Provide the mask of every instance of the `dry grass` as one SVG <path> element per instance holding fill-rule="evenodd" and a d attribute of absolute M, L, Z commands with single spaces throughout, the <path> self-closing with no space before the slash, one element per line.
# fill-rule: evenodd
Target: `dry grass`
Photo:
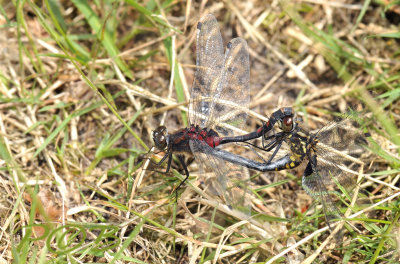
<path fill-rule="evenodd" d="M 0 209 L 0 263 L 177 263 L 263 263 L 269 260 L 289 263 L 398 263 L 400 237 L 398 192 L 400 135 L 399 34 L 400 8 L 391 1 L 356 2 L 303 0 L 295 1 L 257 1 L 188 2 L 166 1 L 127 2 L 98 1 L 89 5 L 76 1 L 51 1 L 4 1 L 0 7 L 0 177 L 2 189 Z M 330 234 L 320 209 L 304 211 L 313 202 L 301 188 L 301 177 L 304 167 L 291 171 L 256 174 L 251 184 L 254 194 L 252 208 L 257 217 L 248 220 L 210 197 L 202 188 L 195 161 L 189 168 L 191 176 L 177 204 L 170 192 L 184 177 L 176 170 L 167 175 L 156 171 L 166 168 L 153 166 L 145 156 L 159 159 L 162 155 L 145 155 L 152 146 L 151 131 L 163 122 L 171 131 L 187 125 L 186 112 L 194 70 L 196 22 L 206 13 L 212 13 L 218 18 L 225 43 L 235 34 L 246 39 L 250 48 L 251 74 L 251 106 L 254 116 L 248 120 L 248 132 L 253 130 L 262 123 L 257 117 L 266 117 L 281 106 L 293 106 L 312 128 L 318 128 L 332 119 L 332 112 L 345 112 L 349 106 L 359 105 L 373 120 L 371 149 L 375 154 L 364 167 L 365 178 L 359 187 L 369 195 L 359 200 L 372 207 L 354 205 L 353 212 L 363 210 L 364 214 L 350 221 L 355 226 L 342 230 L 340 244 Z M 231 151 L 246 156 L 247 151 L 227 147 Z"/>

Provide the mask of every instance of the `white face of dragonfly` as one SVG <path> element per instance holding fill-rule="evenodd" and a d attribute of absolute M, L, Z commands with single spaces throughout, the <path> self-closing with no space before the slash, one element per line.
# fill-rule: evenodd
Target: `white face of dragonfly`
<path fill-rule="evenodd" d="M 166 127 L 164 126 L 159 126 L 158 128 L 153 131 L 153 140 L 155 144 L 155 147 L 160 150 L 164 150 L 167 146 L 168 148 L 168 131 Z"/>

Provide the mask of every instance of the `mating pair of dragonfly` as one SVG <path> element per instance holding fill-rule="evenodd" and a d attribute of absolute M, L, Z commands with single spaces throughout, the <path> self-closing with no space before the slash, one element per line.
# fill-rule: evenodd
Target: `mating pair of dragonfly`
<path fill-rule="evenodd" d="M 307 162 L 302 181 L 303 188 L 312 196 L 322 202 L 324 213 L 328 220 L 340 217 L 340 213 L 332 201 L 332 192 L 338 185 L 349 189 L 357 183 L 351 172 L 351 166 L 356 166 L 360 162 L 352 155 L 361 149 L 357 147 L 366 143 L 365 135 L 357 129 L 350 129 L 353 121 L 350 117 L 333 123 L 314 133 L 309 133 L 300 126 L 300 122 L 292 108 L 288 107 L 280 109 L 273 113 L 269 120 L 254 132 L 239 136 L 232 136 L 232 127 L 244 126 L 250 100 L 249 82 L 250 78 L 249 55 L 246 41 L 237 37 L 229 42 L 225 54 L 221 34 L 214 15 L 205 15 L 198 24 L 197 39 L 196 68 L 189 106 L 189 126 L 170 134 L 165 126 L 159 127 L 152 133 L 156 148 L 166 153 L 159 163 L 160 164 L 167 160 L 167 172 L 171 169 L 172 153 L 176 155 L 183 168 L 186 176 L 177 189 L 188 179 L 189 175 L 185 155 L 193 155 L 198 163 L 212 169 L 216 177 L 210 188 L 226 199 L 227 204 L 236 208 L 246 208 L 244 196 L 236 193 L 239 186 L 243 187 L 246 183 L 242 167 L 264 172 L 295 168 L 303 162 Z M 220 146 L 229 143 L 245 142 L 262 137 L 262 145 L 248 144 L 271 154 L 268 160 L 260 162 L 222 150 Z M 289 150 L 283 155 L 277 156 L 283 144 L 287 145 Z M 280 132 L 270 134 L 276 125 Z"/>

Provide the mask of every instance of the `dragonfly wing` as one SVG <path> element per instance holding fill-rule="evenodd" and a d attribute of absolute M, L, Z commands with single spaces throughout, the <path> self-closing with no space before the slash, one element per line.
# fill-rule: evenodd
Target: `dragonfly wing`
<path fill-rule="evenodd" d="M 333 201 L 334 197 L 334 192 L 330 188 L 334 182 L 330 178 L 328 179 L 325 174 L 327 168 L 323 167 L 324 165 L 319 163 L 316 156 L 312 156 L 312 160 L 309 160 L 302 179 L 302 185 L 306 192 L 315 199 L 322 203 L 324 213 L 328 223 L 335 219 L 340 219 L 341 215 L 340 211 L 335 205 Z M 333 166 L 332 170 L 328 169 L 329 173 L 335 173 L 335 169 Z"/>
<path fill-rule="evenodd" d="M 207 127 L 214 128 L 222 134 L 227 135 L 231 134 L 229 128 L 222 128 L 219 124 L 224 123 L 236 127 L 242 127 L 245 123 L 250 101 L 250 88 L 249 84 L 250 80 L 249 56 L 247 42 L 243 39 L 239 38 L 235 38 L 228 43 L 224 61 L 223 67 L 219 76 L 212 84 L 213 96 L 209 118 L 207 122 Z"/>
<path fill-rule="evenodd" d="M 321 171 L 320 173 L 325 183 L 329 188 L 334 189 L 338 189 L 338 184 L 343 187 L 349 192 L 353 190 L 357 183 L 357 171 L 355 171 L 360 165 L 353 162 L 345 159 L 339 154 L 335 153 L 331 151 L 328 151 L 320 146 L 317 146 L 318 163 L 320 163 Z"/>
<path fill-rule="evenodd" d="M 367 142 L 365 134 L 357 122 L 354 121 L 351 116 L 341 117 L 340 119 L 330 123 L 317 132 L 318 140 L 323 144 L 331 146 L 340 151 L 343 151 L 350 154 L 362 152 L 362 146 L 367 145 Z"/>
<path fill-rule="evenodd" d="M 220 197 L 231 207 L 240 211 L 247 216 L 250 216 L 251 208 L 250 196 L 248 195 L 247 184 L 249 180 L 249 175 L 244 172 L 244 167 L 226 162 L 212 155 L 215 149 L 206 144 L 202 141 L 194 140 L 190 140 L 190 146 L 196 159 L 202 164 L 211 169 L 214 173 L 214 178 L 206 179 L 207 186 L 211 193 Z"/>
<path fill-rule="evenodd" d="M 189 106 L 189 119 L 191 125 L 199 126 L 200 128 L 213 129 L 219 121 L 224 121 L 235 126 L 243 124 L 248 110 L 250 96 L 249 91 L 249 58 L 247 44 L 243 39 L 237 38 L 231 41 L 228 45 L 227 51 L 224 56 L 224 50 L 223 43 L 217 21 L 213 15 L 205 15 L 198 24 L 197 41 L 196 67 Z M 191 140 L 190 143 L 191 150 L 200 164 L 202 163 L 211 168 L 215 173 L 214 189 L 226 200 L 228 204 L 236 208 L 241 207 L 245 200 L 240 201 L 244 196 L 237 195 L 234 188 L 239 188 L 243 175 L 243 169 L 232 164 L 228 164 L 212 155 L 215 150 L 206 144 L 205 141 L 197 140 Z M 226 135 L 229 131 L 225 129 L 223 134 Z"/>
<path fill-rule="evenodd" d="M 316 135 L 318 142 L 315 147 L 318 158 L 318 162 L 323 163 L 326 169 L 322 176 L 326 178 L 333 178 L 348 191 L 352 190 L 356 185 L 356 181 L 358 170 L 363 163 L 360 159 L 361 156 L 366 153 L 364 148 L 367 144 L 366 136 L 353 120 L 349 118 L 345 118 L 338 122 L 330 124 L 321 129 Z"/>
<path fill-rule="evenodd" d="M 224 50 L 222 37 L 219 29 L 218 22 L 212 14 L 205 15 L 198 23 L 196 55 L 196 67 L 189 105 L 189 118 L 190 124 L 197 125 L 201 127 L 206 127 L 206 118 L 208 118 L 211 109 L 210 107 L 213 93 L 212 89 L 212 85 L 219 76 L 224 64 Z"/>

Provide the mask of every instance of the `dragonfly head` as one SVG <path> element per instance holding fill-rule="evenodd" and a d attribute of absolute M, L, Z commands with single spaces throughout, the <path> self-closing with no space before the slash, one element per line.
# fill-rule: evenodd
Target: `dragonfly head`
<path fill-rule="evenodd" d="M 293 130 L 294 126 L 293 118 L 295 117 L 292 116 L 287 116 L 283 118 L 281 125 L 281 129 L 285 132 L 289 132 Z"/>
<path fill-rule="evenodd" d="M 155 147 L 160 150 L 164 150 L 168 145 L 168 131 L 166 127 L 164 126 L 159 126 L 158 128 L 153 131 L 153 140 L 155 144 Z"/>
<path fill-rule="evenodd" d="M 296 116 L 294 115 L 296 114 L 293 114 L 289 115 L 285 115 L 287 116 L 283 117 L 281 121 L 279 121 L 279 128 L 284 132 L 288 133 L 294 131 L 297 126 L 297 121 L 298 121 Z"/>

